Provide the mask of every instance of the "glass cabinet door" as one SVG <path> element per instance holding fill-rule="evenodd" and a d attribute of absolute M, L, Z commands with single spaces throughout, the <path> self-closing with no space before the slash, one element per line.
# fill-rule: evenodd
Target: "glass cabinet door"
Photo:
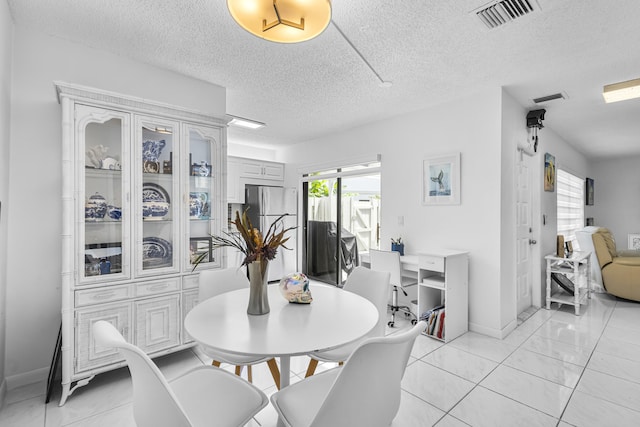
<path fill-rule="evenodd" d="M 221 215 L 222 197 L 220 180 L 216 180 L 213 176 L 220 176 L 222 162 L 220 149 L 221 145 L 221 134 L 219 129 L 190 125 L 185 125 L 184 136 L 187 141 L 184 154 L 187 168 L 188 184 L 186 191 L 188 195 L 188 204 L 185 210 L 188 218 L 187 232 L 189 237 L 186 251 L 185 270 L 192 271 L 197 259 L 201 261 L 198 268 L 221 267 L 221 249 L 213 250 L 211 235 L 220 235 L 221 231 L 220 219 Z"/>
<path fill-rule="evenodd" d="M 136 188 L 140 191 L 135 195 L 134 206 L 136 218 L 136 275 L 141 276 L 178 271 L 179 267 L 178 248 L 175 247 L 179 234 L 179 213 L 180 199 L 178 183 L 179 171 L 177 162 L 174 162 L 178 146 L 178 123 L 155 118 L 143 117 L 136 117 L 134 152 L 135 152 L 133 170 L 137 180 Z"/>
<path fill-rule="evenodd" d="M 78 225 L 78 235 L 84 251 L 78 251 L 78 265 L 85 268 L 77 268 L 81 283 L 90 283 L 129 277 L 128 227 L 130 223 L 128 201 L 127 197 L 129 185 L 128 164 L 128 156 L 130 128 L 130 114 L 81 105 L 76 105 L 76 127 L 75 132 L 78 143 L 78 162 L 82 164 L 78 178 L 80 192 L 77 207 L 80 211 L 78 217 L 83 218 Z"/>

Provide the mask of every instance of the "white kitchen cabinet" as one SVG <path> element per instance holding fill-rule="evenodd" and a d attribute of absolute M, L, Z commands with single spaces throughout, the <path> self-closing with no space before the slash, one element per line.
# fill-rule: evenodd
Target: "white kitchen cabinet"
<path fill-rule="evenodd" d="M 248 159 L 240 159 L 240 178 L 253 178 L 273 180 L 280 181 L 284 180 L 284 166 L 282 163 L 270 162 Z"/>
<path fill-rule="evenodd" d="M 244 188 L 244 183 L 241 183 L 240 174 L 241 165 L 239 159 L 231 157 L 228 157 L 227 164 L 227 203 L 244 203 L 245 199 Z"/>
<path fill-rule="evenodd" d="M 227 203 L 245 203 L 245 184 L 280 186 L 284 185 L 284 164 L 280 163 L 239 157 L 228 157 L 227 164 Z"/>
<path fill-rule="evenodd" d="M 226 121 L 190 110 L 104 91 L 63 83 L 55 83 L 62 110 L 62 195 L 63 199 L 62 266 L 62 406 L 77 387 L 86 385 L 95 374 L 122 366 L 123 360 L 115 351 L 95 347 L 91 327 L 98 320 L 106 320 L 116 325 L 126 339 L 154 356 L 186 348 L 193 343 L 184 339 L 183 322 L 186 310 L 193 306 L 198 270 L 225 267 L 226 251 L 212 249 L 211 235 L 220 235 L 226 219 Z M 200 254 L 205 258 L 194 271 L 193 262 Z"/>

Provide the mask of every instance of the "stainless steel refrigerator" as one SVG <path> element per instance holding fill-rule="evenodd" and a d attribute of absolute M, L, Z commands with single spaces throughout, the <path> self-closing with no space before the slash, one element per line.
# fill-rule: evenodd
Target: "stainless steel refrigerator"
<path fill-rule="evenodd" d="M 295 188 L 288 188 L 267 186 L 245 185 L 246 194 L 244 207 L 253 225 L 258 227 L 262 234 L 266 233 L 271 224 L 281 215 L 289 214 L 283 218 L 284 228 L 297 227 L 297 192 Z M 285 275 L 297 271 L 297 229 L 287 233 L 289 239 L 286 245 L 290 250 L 279 248 L 275 259 L 270 262 L 268 276 L 268 282 L 278 281 Z"/>

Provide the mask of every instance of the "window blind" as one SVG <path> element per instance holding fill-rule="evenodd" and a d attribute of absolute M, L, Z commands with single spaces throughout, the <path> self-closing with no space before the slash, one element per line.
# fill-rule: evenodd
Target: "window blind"
<path fill-rule="evenodd" d="M 575 237 L 575 231 L 584 227 L 584 179 L 558 168 L 557 173 L 557 233 L 563 235 L 565 242 L 570 241 L 572 243 L 574 250 L 579 250 L 578 243 Z"/>

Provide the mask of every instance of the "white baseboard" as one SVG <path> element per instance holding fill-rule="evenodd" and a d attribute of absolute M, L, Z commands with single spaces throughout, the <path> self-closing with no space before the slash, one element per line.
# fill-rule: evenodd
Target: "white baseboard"
<path fill-rule="evenodd" d="M 505 338 L 512 332 L 517 328 L 518 323 L 517 319 L 515 319 L 502 329 L 501 334 L 501 338 L 499 339 L 503 339 Z"/>
<path fill-rule="evenodd" d="M 49 372 L 49 368 L 47 367 L 34 370 L 25 373 L 13 375 L 6 378 L 6 387 L 8 391 L 12 390 L 16 388 L 35 383 L 45 381 L 47 380 Z"/>
<path fill-rule="evenodd" d="M 484 335 L 489 336 L 495 338 L 502 339 L 501 336 L 501 331 L 496 329 L 490 328 L 483 326 L 470 322 L 469 323 L 469 331 L 475 332 Z"/>
<path fill-rule="evenodd" d="M 490 328 L 473 323 L 469 321 L 469 330 L 477 333 L 499 339 L 501 340 L 507 337 L 517 326 L 517 320 L 514 320 L 502 329 L 498 329 Z"/>

